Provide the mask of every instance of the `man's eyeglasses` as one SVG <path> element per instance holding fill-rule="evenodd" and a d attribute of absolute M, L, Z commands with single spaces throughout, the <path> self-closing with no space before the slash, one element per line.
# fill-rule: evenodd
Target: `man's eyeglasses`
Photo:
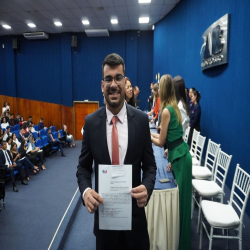
<path fill-rule="evenodd" d="M 108 87 L 112 84 L 113 80 L 114 80 L 117 85 L 119 86 L 123 83 L 123 79 L 126 77 L 120 74 L 117 75 L 115 77 L 109 76 L 107 76 L 104 78 L 103 79 L 104 82 L 106 87 Z"/>

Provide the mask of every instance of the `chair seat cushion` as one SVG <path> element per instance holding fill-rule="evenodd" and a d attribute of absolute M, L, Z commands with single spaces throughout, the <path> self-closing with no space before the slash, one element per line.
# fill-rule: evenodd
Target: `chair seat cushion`
<path fill-rule="evenodd" d="M 201 203 L 201 207 L 204 215 L 207 220 L 211 226 L 216 227 L 225 228 L 229 228 L 236 227 L 240 224 L 240 220 L 237 214 L 231 205 L 227 204 L 223 204 L 216 202 L 204 200 Z"/>
<path fill-rule="evenodd" d="M 200 161 L 198 160 L 194 157 L 192 157 L 192 165 L 200 165 Z"/>
<path fill-rule="evenodd" d="M 212 173 L 207 167 L 197 166 L 193 165 L 195 166 L 192 166 L 192 176 L 196 179 L 205 180 L 212 177 Z"/>
<path fill-rule="evenodd" d="M 224 193 L 223 192 L 220 186 L 216 183 L 214 181 L 200 180 L 193 179 L 192 181 L 192 185 L 194 189 L 198 192 L 200 196 L 205 197 L 214 197 L 222 193 Z"/>

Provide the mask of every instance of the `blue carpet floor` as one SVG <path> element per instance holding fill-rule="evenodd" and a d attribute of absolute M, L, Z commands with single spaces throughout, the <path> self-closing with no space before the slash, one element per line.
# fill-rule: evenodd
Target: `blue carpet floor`
<path fill-rule="evenodd" d="M 81 146 L 81 141 L 76 142 L 77 147 L 63 149 L 67 157 L 62 157 L 58 151 L 46 160 L 45 165 L 47 169 L 35 175 L 31 175 L 28 186 L 21 185 L 19 179 L 16 183 L 19 193 L 12 192 L 12 183 L 7 183 L 6 188 L 6 195 L 5 199 L 6 209 L 2 209 L 0 216 L 0 250 L 7 250 L 23 249 L 30 250 L 40 250 L 48 249 L 50 243 L 62 217 L 72 198 L 77 188 L 76 169 Z"/>

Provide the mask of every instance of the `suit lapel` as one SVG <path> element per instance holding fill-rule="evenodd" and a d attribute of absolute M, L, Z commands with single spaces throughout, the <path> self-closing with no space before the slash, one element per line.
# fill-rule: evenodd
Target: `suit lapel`
<path fill-rule="evenodd" d="M 134 113 L 132 108 L 128 105 L 126 105 L 127 109 L 127 113 L 128 129 L 128 145 L 126 154 L 124 162 L 124 164 L 130 164 L 131 162 L 131 158 L 134 148 L 135 132 L 135 128 Z"/>
<path fill-rule="evenodd" d="M 100 144 L 102 153 L 104 160 L 104 164 L 111 164 L 111 162 L 108 149 L 107 140 L 106 122 L 106 108 L 103 108 L 99 116 L 100 120 L 100 128 L 99 132 Z M 98 144 L 98 141 L 97 142 Z"/>

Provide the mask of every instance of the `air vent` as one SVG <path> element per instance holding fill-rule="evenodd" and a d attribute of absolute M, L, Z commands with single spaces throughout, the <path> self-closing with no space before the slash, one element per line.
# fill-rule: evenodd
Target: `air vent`
<path fill-rule="evenodd" d="M 49 38 L 49 34 L 48 34 L 44 32 L 34 32 L 30 33 L 23 33 L 24 37 L 29 40 L 43 39 L 47 39 Z"/>
<path fill-rule="evenodd" d="M 109 31 L 106 29 L 89 29 L 85 30 L 86 35 L 89 37 L 108 37 L 109 35 Z"/>

